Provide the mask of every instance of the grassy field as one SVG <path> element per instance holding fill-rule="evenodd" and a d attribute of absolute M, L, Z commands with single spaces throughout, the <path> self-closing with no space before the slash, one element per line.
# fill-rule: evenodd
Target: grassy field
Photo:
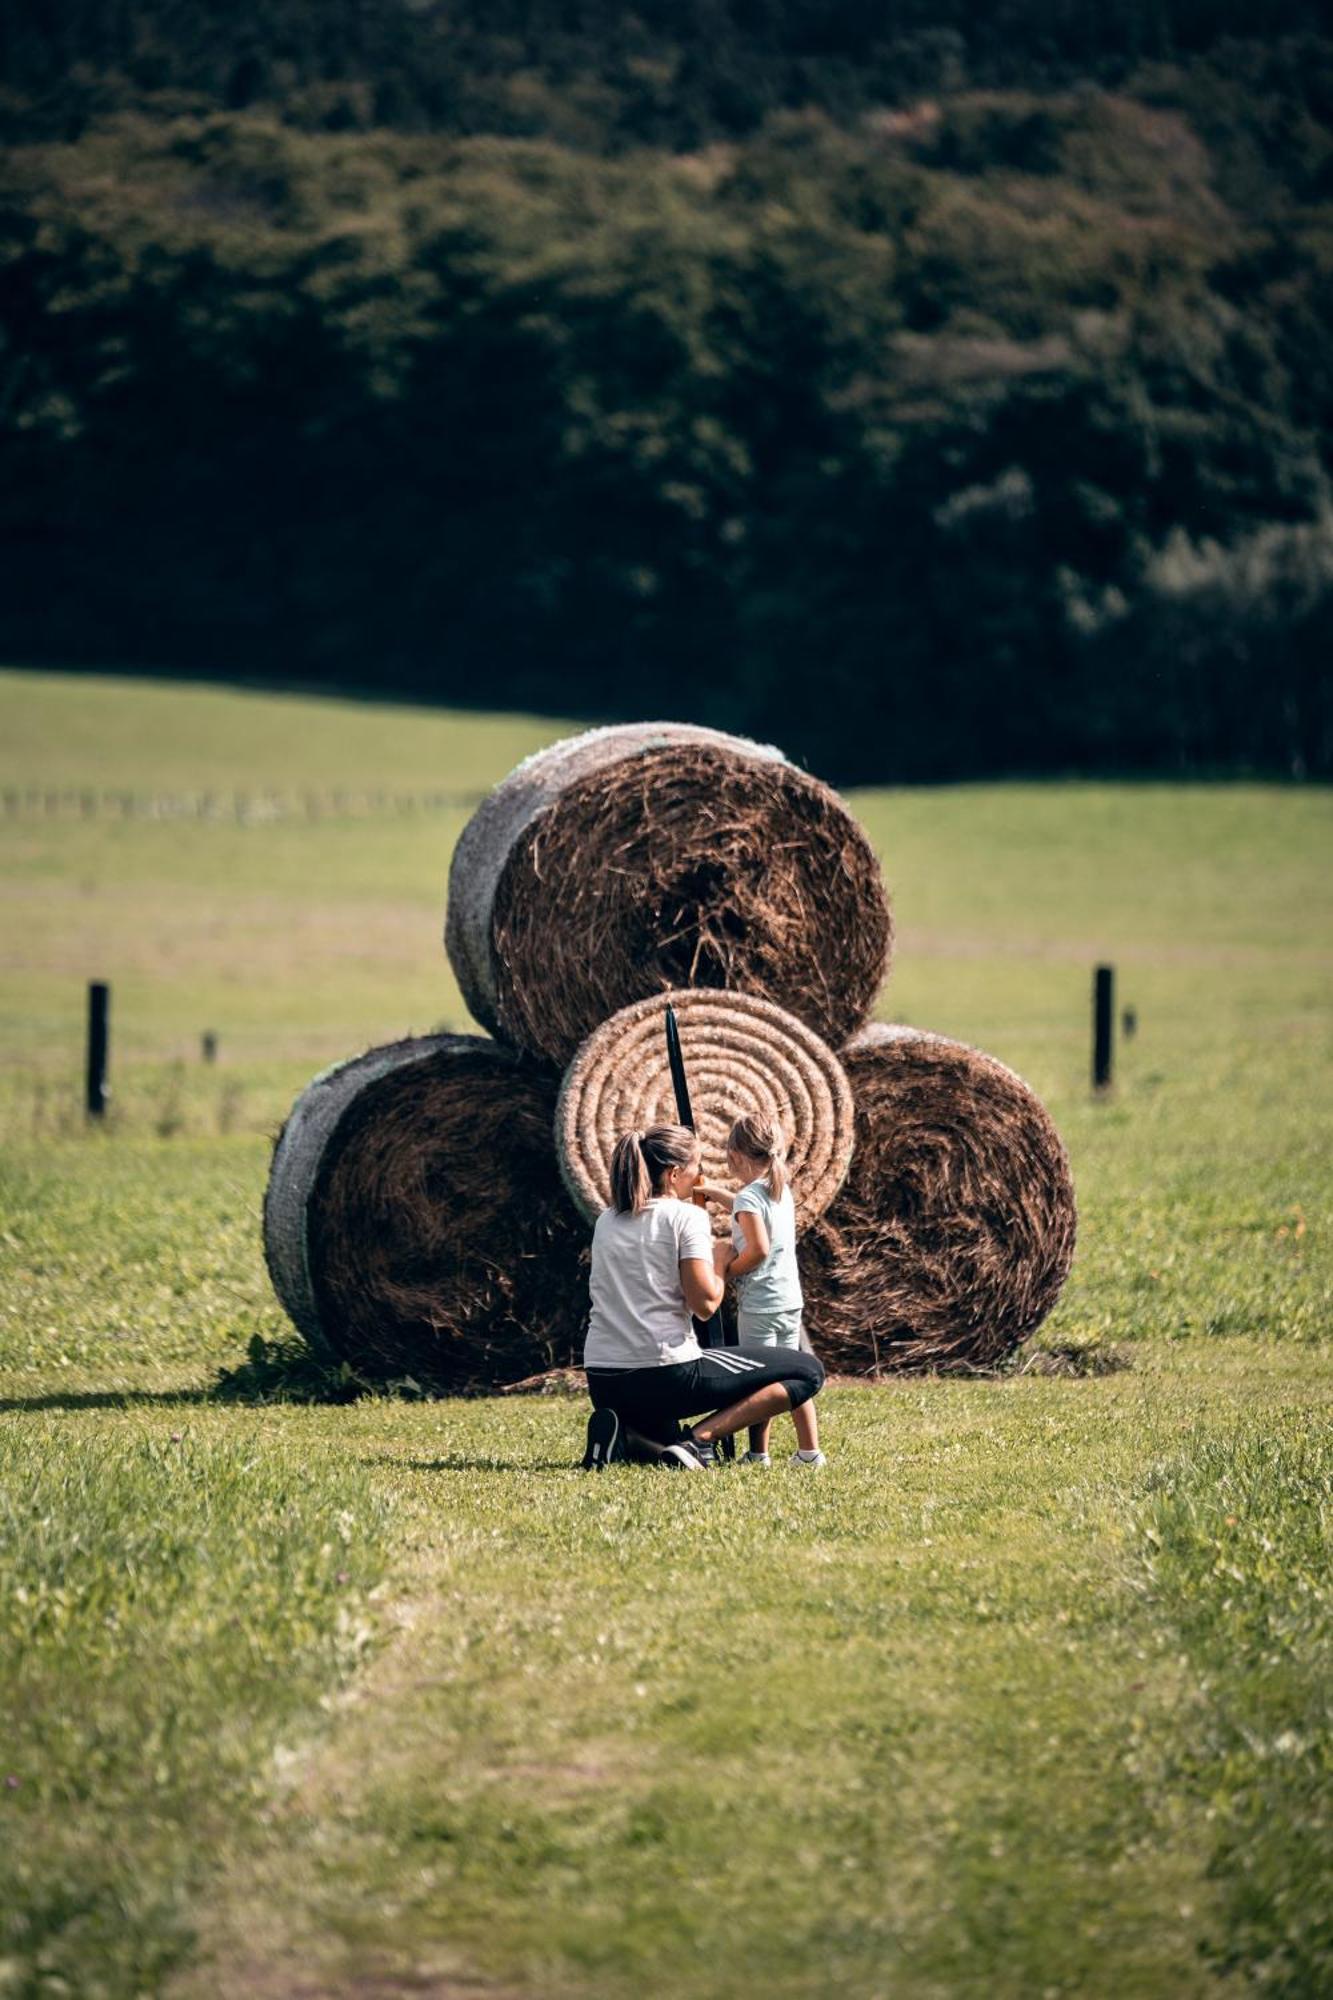
<path fill-rule="evenodd" d="M 172 822 L 20 805 L 5 817 L 0 1305 L 0 1994 L 627 1995 L 652 1990 L 859 1996 L 1320 1993 L 1333 1984 L 1329 1537 L 1333 1504 L 1330 1187 L 1333 800 L 1322 791 L 1070 785 L 948 788 L 857 796 L 894 892 L 900 947 L 883 1012 L 975 1040 L 1027 1074 L 1067 1136 L 1080 1192 L 1080 1255 L 1043 1344 L 1115 1351 L 1117 1373 L 837 1389 L 825 1397 L 829 1471 L 675 1482 L 627 1468 L 591 1482 L 572 1468 L 582 1424 L 573 1402 L 253 1404 L 216 1394 L 217 1374 L 284 1329 L 262 1273 L 256 1221 L 272 1127 L 316 1067 L 367 1043 L 464 1017 L 439 941 L 448 856 L 466 809 Z M 0 787 L 168 791 L 477 792 L 560 725 L 14 673 L 0 676 Z M 1110 1101 L 1087 1093 L 1089 968 L 1107 957 L 1140 1021 Z M 88 1134 L 78 1114 L 83 990 L 90 976 L 113 981 L 113 1120 Z"/>

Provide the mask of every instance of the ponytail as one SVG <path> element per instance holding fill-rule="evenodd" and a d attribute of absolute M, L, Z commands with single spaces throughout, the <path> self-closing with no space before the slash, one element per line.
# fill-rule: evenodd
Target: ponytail
<path fill-rule="evenodd" d="M 767 1185 L 774 1199 L 780 1199 L 789 1182 L 786 1160 L 786 1138 L 777 1120 L 754 1113 L 737 1118 L 727 1138 L 727 1148 L 752 1160 L 765 1163 Z"/>
<path fill-rule="evenodd" d="M 610 1166 L 611 1188 L 614 1206 L 619 1213 L 637 1212 L 645 1207 L 651 1196 L 651 1180 L 642 1147 L 643 1135 L 638 1129 L 624 1135 L 617 1143 L 613 1151 Z"/>
<path fill-rule="evenodd" d="M 677 1125 L 661 1125 L 627 1133 L 615 1144 L 609 1169 L 614 1208 L 620 1213 L 639 1212 L 659 1190 L 666 1174 L 671 1168 L 689 1166 L 698 1156 L 698 1140 L 689 1128 Z"/>

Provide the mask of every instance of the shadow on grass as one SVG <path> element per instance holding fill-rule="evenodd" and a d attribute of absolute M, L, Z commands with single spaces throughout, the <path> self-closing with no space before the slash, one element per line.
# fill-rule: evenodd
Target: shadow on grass
<path fill-rule="evenodd" d="M 143 1406 L 172 1407 L 205 1404 L 216 1400 L 213 1389 L 158 1391 L 123 1390 L 54 1392 L 24 1397 L 0 1397 L 0 1414 L 62 1410 L 118 1409 Z"/>
<path fill-rule="evenodd" d="M 467 1456 L 456 1454 L 445 1454 L 425 1459 L 399 1457 L 388 1453 L 363 1456 L 360 1460 L 362 1464 L 393 1469 L 426 1472 L 505 1472 L 528 1473 L 542 1471 L 568 1471 L 579 1466 L 579 1456 L 571 1448 L 571 1455 L 560 1459 L 528 1459 L 514 1460 L 491 1456 Z M 582 1432 L 580 1428 L 578 1450 L 582 1451 Z"/>
<path fill-rule="evenodd" d="M 582 1400 L 586 1393 L 581 1369 L 561 1368 L 505 1386 L 480 1385 L 472 1391 L 422 1382 L 409 1375 L 383 1380 L 368 1378 L 346 1363 L 320 1356 L 295 1339 L 268 1341 L 257 1335 L 250 1342 L 245 1363 L 221 1370 L 212 1385 L 196 1389 L 162 1390 L 54 1391 L 26 1397 L 0 1398 L 0 1414 L 225 1404 L 258 1406 L 279 1404 L 344 1405 L 368 1398 L 397 1401 L 457 1400 L 519 1394 Z M 1125 1350 L 1092 1343 L 1021 1349 L 994 1369 L 930 1378 L 939 1381 L 1011 1380 L 1025 1376 L 1099 1377 L 1134 1366 Z M 480 1470 L 560 1469 L 560 1465 L 512 1465 L 499 1460 L 442 1459 L 428 1462 L 394 1461 L 419 1470 Z M 867 1378 L 830 1377 L 830 1386 L 872 1387 L 924 1377 L 898 1375 L 876 1383 Z"/>
<path fill-rule="evenodd" d="M 296 1339 L 269 1342 L 257 1335 L 250 1341 L 245 1362 L 221 1370 L 213 1382 L 205 1387 L 162 1390 L 53 1391 L 25 1397 L 0 1398 L 0 1413 L 193 1405 L 348 1404 L 365 1397 L 422 1400 L 437 1392 L 410 1377 L 376 1382 L 360 1374 L 348 1364 L 317 1355 Z"/>
<path fill-rule="evenodd" d="M 346 1361 L 313 1351 L 298 1337 L 269 1341 L 256 1334 L 249 1343 L 246 1361 L 233 1368 L 224 1368 L 201 1397 L 216 1402 L 246 1404 L 296 1403 L 347 1404 L 363 1399 L 402 1401 L 454 1401 L 484 1399 L 506 1394 L 539 1392 L 586 1399 L 585 1381 L 582 1369 L 556 1369 L 546 1375 L 504 1385 L 483 1381 L 470 1384 L 437 1380 L 424 1371 L 419 1378 L 407 1372 L 394 1376 L 367 1375 Z"/>

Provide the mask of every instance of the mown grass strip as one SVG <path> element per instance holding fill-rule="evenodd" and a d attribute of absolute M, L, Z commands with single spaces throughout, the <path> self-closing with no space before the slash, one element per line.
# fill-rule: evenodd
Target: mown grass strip
<path fill-rule="evenodd" d="M 625 2000 L 706 1967 L 710 1993 L 928 2000 L 940 1995 L 1204 1996 L 1224 1991 L 1222 1964 L 1200 1947 L 1223 1930 L 1225 1885 L 1207 1874 L 1215 1839 L 1207 1801 L 1175 1758 L 1192 1713 L 1194 1671 L 1169 1606 L 1144 1586 L 1137 1509 L 1149 1472 L 1196 1436 L 1229 1436 L 1248 1409 L 1275 1428 L 1333 1394 L 1327 1363 L 1240 1343 L 1144 1351 L 1132 1370 L 1097 1379 L 908 1384 L 828 1395 L 828 1474 L 730 1472 L 695 1483 L 626 1467 L 592 1480 L 573 1470 L 578 1404 L 358 1405 L 340 1412 L 266 1411 L 266 1422 L 331 1428 L 394 1489 L 418 1553 L 402 1628 L 311 1756 L 210 1916 L 207 1957 L 184 1990 L 215 1999 L 249 1992 L 257 1960 L 341 1996 L 376 1980 L 492 1981 L 499 1992 Z"/>

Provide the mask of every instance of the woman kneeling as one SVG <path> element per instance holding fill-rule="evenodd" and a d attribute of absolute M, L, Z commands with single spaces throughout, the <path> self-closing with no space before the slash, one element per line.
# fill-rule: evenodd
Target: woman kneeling
<path fill-rule="evenodd" d="M 728 1245 L 714 1246 L 707 1214 L 688 1199 L 700 1176 L 700 1149 L 695 1134 L 683 1126 L 663 1125 L 626 1134 L 616 1145 L 611 1164 L 613 1206 L 602 1212 L 594 1228 L 590 1282 L 591 1310 L 583 1360 L 592 1404 L 584 1468 L 599 1470 L 615 1458 L 633 1454 L 683 1469 L 705 1469 L 714 1463 L 713 1441 L 801 1406 L 821 1389 L 825 1373 L 816 1356 L 799 1350 L 747 1345 L 701 1349 L 690 1316 L 707 1320 L 722 1302 Z M 711 1411 L 682 1432 L 681 1419 Z"/>

